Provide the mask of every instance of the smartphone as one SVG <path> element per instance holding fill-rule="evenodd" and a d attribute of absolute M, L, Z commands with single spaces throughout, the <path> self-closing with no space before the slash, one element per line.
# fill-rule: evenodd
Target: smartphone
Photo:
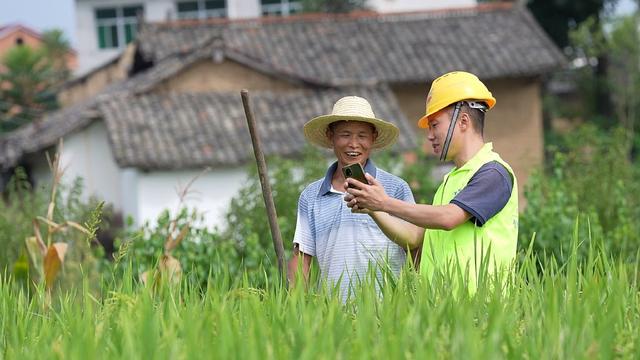
<path fill-rule="evenodd" d="M 365 184 L 369 184 L 365 177 L 365 173 L 363 168 L 360 163 L 353 163 L 342 168 L 343 173 L 346 178 L 352 178 L 361 182 Z"/>

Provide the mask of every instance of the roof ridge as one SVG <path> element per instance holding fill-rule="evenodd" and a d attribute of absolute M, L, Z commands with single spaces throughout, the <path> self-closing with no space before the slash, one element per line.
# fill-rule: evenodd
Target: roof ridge
<path fill-rule="evenodd" d="M 10 23 L 0 26 L 0 34 L 5 33 L 9 33 L 13 31 L 20 30 L 20 29 L 26 32 L 39 39 L 41 39 L 42 38 L 41 33 L 36 30 L 35 30 L 30 27 L 18 22 L 13 22 L 15 23 Z"/>

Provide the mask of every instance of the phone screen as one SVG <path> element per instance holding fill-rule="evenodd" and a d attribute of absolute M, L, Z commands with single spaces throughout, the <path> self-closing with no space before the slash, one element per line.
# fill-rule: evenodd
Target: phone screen
<path fill-rule="evenodd" d="M 355 163 L 346 166 L 342 168 L 343 173 L 345 177 L 354 179 L 366 184 L 368 184 L 368 182 L 365 177 L 364 169 L 362 168 L 361 164 L 357 163 Z"/>

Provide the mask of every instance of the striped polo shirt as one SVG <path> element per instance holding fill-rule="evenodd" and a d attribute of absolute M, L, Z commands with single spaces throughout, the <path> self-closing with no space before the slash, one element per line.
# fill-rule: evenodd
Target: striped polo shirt
<path fill-rule="evenodd" d="M 334 190 L 331 184 L 334 172 L 339 168 L 336 161 L 327 171 L 325 177 L 312 183 L 305 188 L 299 197 L 296 228 L 293 242 L 299 245 L 299 251 L 317 258 L 322 278 L 327 280 L 329 285 L 333 286 L 339 282 L 343 300 L 347 298 L 356 283 L 366 275 L 369 266 L 388 265 L 395 275 L 398 275 L 406 259 L 405 251 L 386 237 L 370 216 L 366 214 L 353 214 L 344 200 L 344 193 Z M 414 203 L 413 195 L 407 183 L 398 177 L 376 167 L 372 160 L 367 160 L 365 171 L 376 178 L 382 185 L 389 196 L 408 202 Z"/>

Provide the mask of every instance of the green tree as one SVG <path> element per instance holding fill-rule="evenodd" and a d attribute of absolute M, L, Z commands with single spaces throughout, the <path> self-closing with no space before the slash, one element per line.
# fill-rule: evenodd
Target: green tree
<path fill-rule="evenodd" d="M 34 50 L 26 46 L 18 46 L 8 51 L 2 61 L 0 76 L 0 123 L 0 132 L 10 131 L 39 117 L 46 111 L 57 108 L 56 95 L 54 89 L 57 79 L 51 63 L 47 60 L 46 53 L 41 50 Z"/>
<path fill-rule="evenodd" d="M 60 82 L 68 79 L 70 75 L 70 70 L 68 66 L 67 57 L 71 49 L 70 43 L 64 35 L 63 31 L 58 29 L 43 31 L 41 37 L 43 45 L 43 49 L 52 65 Z"/>
<path fill-rule="evenodd" d="M 640 15 L 634 14 L 602 23 L 597 22 L 591 18 L 585 21 L 575 30 L 570 33 L 571 43 L 577 58 L 582 58 L 585 65 L 574 70 L 582 105 L 580 116 L 584 119 L 593 121 L 605 129 L 614 126 L 621 126 L 626 130 L 627 138 L 625 143 L 629 151 L 636 152 L 640 149 L 640 138 L 636 129 L 637 119 L 640 115 Z M 608 57 L 608 65 L 605 76 L 600 76 L 595 70 L 598 60 L 604 56 Z M 604 113 L 599 110 L 597 104 L 602 101 L 601 93 L 606 93 L 611 102 L 609 111 Z"/>
<path fill-rule="evenodd" d="M 582 0 L 578 1 L 558 0 L 528 0 L 527 6 L 541 26 L 559 47 L 571 51 L 569 36 L 570 32 L 589 19 L 596 29 L 600 27 L 602 22 L 617 4 L 618 0 Z M 591 86 L 599 100 L 595 105 L 597 113 L 604 116 L 612 115 L 611 99 L 608 94 L 599 83 L 606 78 L 609 61 L 607 54 L 601 53 L 596 58 L 592 70 L 594 74 Z"/>
<path fill-rule="evenodd" d="M 23 45 L 16 46 L 7 52 L 1 60 L 0 67 L 0 133 L 13 130 L 40 117 L 46 112 L 57 108 L 56 92 L 58 87 L 71 76 L 67 64 L 67 55 L 70 49 L 69 43 L 65 38 L 60 30 L 51 30 L 43 33 L 42 37 L 43 45 L 36 49 Z"/>
<path fill-rule="evenodd" d="M 526 5 L 539 23 L 559 47 L 563 48 L 569 45 L 569 34 L 570 30 L 590 17 L 594 18 L 596 22 L 600 22 L 600 17 L 602 13 L 608 11 L 614 7 L 618 0 L 582 0 L 578 1 L 556 0 L 529 0 Z"/>

